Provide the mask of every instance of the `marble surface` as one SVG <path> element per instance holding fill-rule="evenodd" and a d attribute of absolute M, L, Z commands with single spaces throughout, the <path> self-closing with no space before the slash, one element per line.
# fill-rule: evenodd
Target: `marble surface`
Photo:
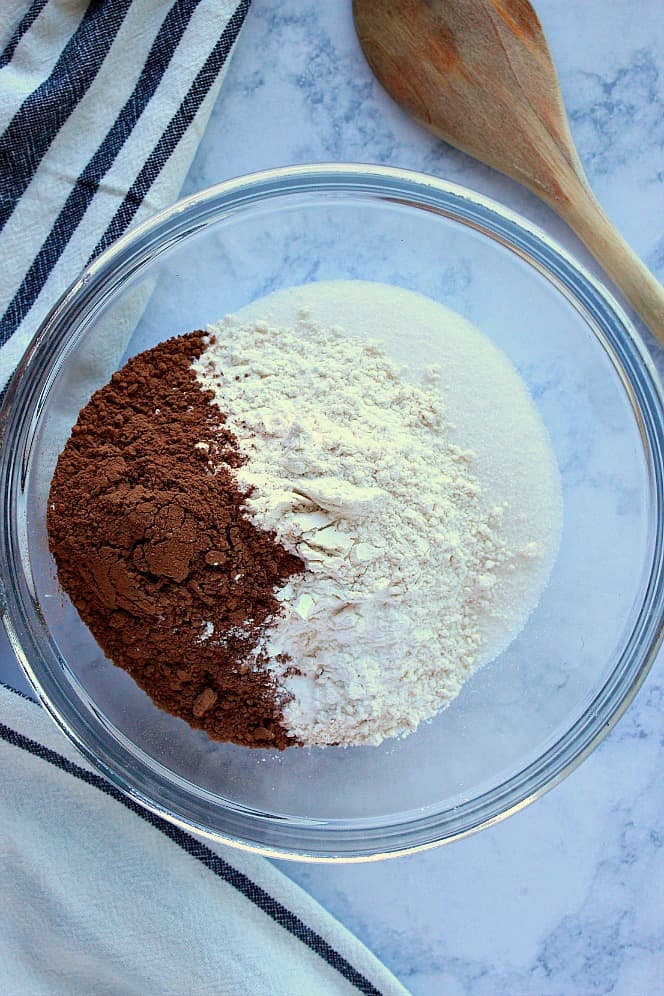
<path fill-rule="evenodd" d="M 614 993 L 627 996 L 664 992 L 664 797 L 661 774 L 664 757 L 664 655 L 660 655 L 640 694 L 614 732 L 576 772 L 544 798 L 502 824 L 447 847 L 389 862 L 359 866 L 319 866 L 278 862 L 282 870 L 304 886 L 375 951 L 414 994 L 552 996 Z M 541 225 L 596 272 L 600 271 L 569 230 L 546 207 L 514 183 L 438 142 L 405 117 L 372 79 L 354 36 L 349 0 L 254 0 L 230 70 L 185 186 L 185 194 L 231 176 L 273 166 L 316 161 L 361 161 L 405 166 L 457 181 L 498 199 Z M 572 130 L 592 185 L 610 217 L 660 279 L 664 279 L 664 27 L 660 0 L 567 0 L 539 0 L 535 3 L 557 63 Z M 0 677 L 24 688 L 3 636 L 0 640 Z M 664 370 L 664 350 L 653 350 L 659 366 Z"/>
<path fill-rule="evenodd" d="M 387 863 L 341 867 L 279 864 L 372 947 L 407 987 L 417 994 L 520 994 L 653 993 L 664 989 L 664 810 L 661 778 L 664 681 L 664 659 L 660 658 L 633 707 L 601 748 L 552 793 L 509 821 L 451 846 Z M 435 140 L 401 113 L 372 78 L 354 36 L 349 0 L 307 3 L 300 0 L 255 0 L 219 102 L 186 184 L 191 191 L 228 176 L 287 163 L 354 160 L 415 168 L 462 183 L 497 198 L 540 224 L 599 273 L 587 252 L 547 208 L 514 183 Z M 597 0 L 541 0 L 536 5 L 557 63 L 572 130 L 592 184 L 605 209 L 644 260 L 664 279 L 664 26 L 660 0 L 639 0 L 638 5 L 620 0 L 607 6 Z"/>

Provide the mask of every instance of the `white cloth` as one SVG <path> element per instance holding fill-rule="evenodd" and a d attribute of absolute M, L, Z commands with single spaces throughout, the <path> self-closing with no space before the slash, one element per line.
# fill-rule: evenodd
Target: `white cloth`
<path fill-rule="evenodd" d="M 87 263 L 128 228 L 176 199 L 215 100 L 250 0 L 58 0 L 3 0 L 0 10 L 0 116 L 0 306 L 0 391 L 4 388 L 42 319 Z"/>
<path fill-rule="evenodd" d="M 211 993 L 226 996 L 327 996 L 357 992 L 401 996 L 407 992 L 358 940 L 265 859 L 198 839 L 141 809 L 112 788 L 69 744 L 39 705 L 0 685 L 0 992 L 17 996 L 140 996 Z"/>

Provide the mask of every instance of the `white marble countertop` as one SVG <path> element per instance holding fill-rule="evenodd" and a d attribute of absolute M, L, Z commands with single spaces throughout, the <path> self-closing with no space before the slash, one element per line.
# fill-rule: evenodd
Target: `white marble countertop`
<path fill-rule="evenodd" d="M 419 855 L 376 864 L 337 866 L 278 863 L 375 951 L 414 994 L 504 996 L 614 993 L 635 996 L 664 992 L 664 795 L 661 774 L 664 758 L 664 654 L 660 657 L 639 695 L 614 732 L 576 772 L 544 798 L 506 822 L 460 842 Z M 401 113 L 373 80 L 355 39 L 349 0 L 254 0 L 237 51 L 185 186 L 185 194 L 231 176 L 273 166 L 318 161 L 358 161 L 405 166 L 459 182 L 496 198 L 537 222 L 598 273 L 598 268 L 570 231 L 542 204 L 519 186 L 436 141 Z M 664 279 L 664 27 L 661 0 L 535 0 L 556 61 L 573 133 L 592 185 L 609 216 L 660 279 Z M 24 688 L 2 635 L 0 677 Z M 664 369 L 664 351 L 658 350 L 659 366 Z"/>

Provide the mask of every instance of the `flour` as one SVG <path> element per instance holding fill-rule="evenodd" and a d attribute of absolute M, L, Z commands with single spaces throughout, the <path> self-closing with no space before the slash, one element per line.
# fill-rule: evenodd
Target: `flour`
<path fill-rule="evenodd" d="M 289 734 L 310 745 L 377 743 L 390 736 L 407 734 L 451 701 L 474 670 L 491 656 L 534 605 L 531 591 L 521 607 L 510 604 L 514 577 L 525 577 L 535 600 L 551 562 L 551 541 L 540 529 L 514 528 L 510 503 L 488 493 L 478 472 L 479 454 L 461 444 L 441 397 L 441 370 L 432 365 L 421 371 L 417 382 L 406 378 L 377 341 L 356 338 L 348 331 L 319 321 L 306 305 L 284 326 L 256 318 L 229 317 L 211 330 L 210 344 L 194 366 L 200 385 L 212 392 L 248 461 L 236 472 L 250 518 L 303 560 L 306 570 L 276 593 L 284 613 L 273 621 L 258 650 L 286 695 L 282 721 Z"/>

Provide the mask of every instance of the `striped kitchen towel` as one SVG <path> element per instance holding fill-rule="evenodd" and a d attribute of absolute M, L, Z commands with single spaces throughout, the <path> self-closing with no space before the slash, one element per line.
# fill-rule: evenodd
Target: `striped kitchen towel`
<path fill-rule="evenodd" d="M 251 0 L 33 0 L 0 0 L 0 357 L 0 392 L 5 386 L 41 321 L 82 268 L 128 228 L 176 199 L 211 110 Z"/>
<path fill-rule="evenodd" d="M 135 804 L 96 772 L 72 748 L 37 704 L 0 685 L 0 974 L 0 992 L 20 996 L 56 996 L 74 994 L 218 994 L 224 996 L 338 996 L 361 993 L 370 996 L 409 996 L 395 978 L 355 937 L 265 859 L 197 839 Z"/>

